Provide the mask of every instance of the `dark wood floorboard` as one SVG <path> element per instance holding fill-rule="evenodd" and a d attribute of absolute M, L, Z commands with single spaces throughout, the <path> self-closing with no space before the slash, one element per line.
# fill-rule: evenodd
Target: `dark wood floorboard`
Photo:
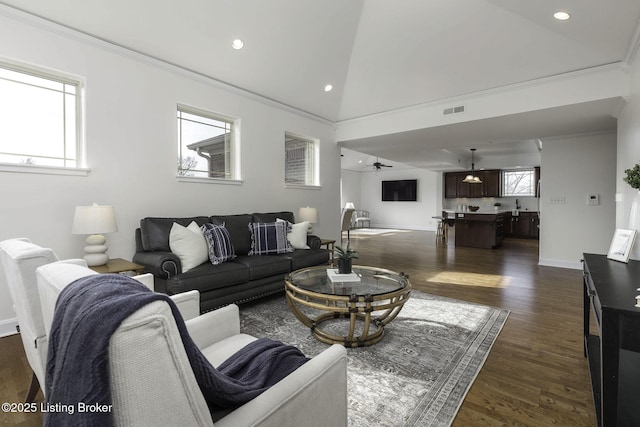
<path fill-rule="evenodd" d="M 416 290 L 507 309 L 511 312 L 482 369 L 468 393 L 453 424 L 454 427 L 481 426 L 596 426 L 587 363 L 583 355 L 582 340 L 582 284 L 580 271 L 538 266 L 538 242 L 533 240 L 507 239 L 502 247 L 495 250 L 456 248 L 451 244 L 436 244 L 434 232 L 418 231 L 399 231 L 370 236 L 351 232 L 351 245 L 361 253 L 357 264 L 379 266 L 408 274 Z M 27 391 L 31 374 L 19 335 L 0 338 L 0 402 L 22 402 Z M 0 425 L 29 427 L 42 425 L 42 414 L 22 414 L 0 413 Z M 42 394 L 38 392 L 37 401 L 42 402 Z"/>

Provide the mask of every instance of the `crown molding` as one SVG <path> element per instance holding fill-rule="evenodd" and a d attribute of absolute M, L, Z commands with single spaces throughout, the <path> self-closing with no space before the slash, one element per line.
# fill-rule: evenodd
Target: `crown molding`
<path fill-rule="evenodd" d="M 301 109 L 215 78 L 120 45 L 111 42 L 24 11 L 4 4 L 0 4 L 0 15 L 55 34 L 137 61 L 190 79 L 263 104 L 272 107 L 328 125 L 335 125 L 335 121 Z"/>
<path fill-rule="evenodd" d="M 637 24 L 633 35 L 628 47 L 624 58 L 622 62 L 626 67 L 630 67 L 634 62 L 639 49 L 640 49 L 640 18 Z"/>

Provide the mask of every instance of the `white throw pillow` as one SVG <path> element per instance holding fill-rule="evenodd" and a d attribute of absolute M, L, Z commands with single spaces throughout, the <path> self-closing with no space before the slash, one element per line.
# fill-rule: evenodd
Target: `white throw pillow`
<path fill-rule="evenodd" d="M 303 222 L 294 224 L 291 224 L 291 231 L 287 235 L 287 239 L 292 246 L 296 249 L 311 249 L 307 244 L 307 237 L 309 224 L 308 220 Z M 277 221 L 286 221 L 279 218 L 278 217 Z"/>
<path fill-rule="evenodd" d="M 186 272 L 204 263 L 209 261 L 208 248 L 205 238 L 200 228 L 195 221 L 192 221 L 187 228 L 175 222 L 170 230 L 169 243 L 171 251 L 180 259 L 182 266 L 182 272 Z"/>

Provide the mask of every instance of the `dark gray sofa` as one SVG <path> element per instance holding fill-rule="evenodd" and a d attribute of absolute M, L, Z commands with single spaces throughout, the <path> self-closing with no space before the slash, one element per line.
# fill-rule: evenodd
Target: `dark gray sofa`
<path fill-rule="evenodd" d="M 204 216 L 181 218 L 162 218 L 148 217 L 140 220 L 140 228 L 136 229 L 136 252 L 132 261 L 145 266 L 145 271 L 155 275 L 155 290 L 171 295 L 195 289 L 200 292 L 201 312 L 209 311 L 231 303 L 241 303 L 284 291 L 284 278 L 287 273 L 298 269 L 327 263 L 329 259 L 329 251 L 320 248 L 320 238 L 311 235 L 307 237 L 308 250 L 298 249 L 291 253 L 272 255 L 247 255 L 251 247 L 251 233 L 248 227 L 250 223 L 274 222 L 278 218 L 294 223 L 294 216 L 292 212 L 272 212 L 234 215 Z M 169 245 L 169 233 L 174 222 L 187 226 L 194 220 L 199 226 L 207 222 L 225 226 L 229 232 L 237 258 L 217 265 L 207 262 L 182 274 L 180 259 L 171 252 Z"/>

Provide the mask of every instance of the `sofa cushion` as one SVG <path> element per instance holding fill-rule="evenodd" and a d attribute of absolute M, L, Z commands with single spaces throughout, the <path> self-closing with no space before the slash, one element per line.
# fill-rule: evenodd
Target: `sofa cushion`
<path fill-rule="evenodd" d="M 296 250 L 293 252 L 277 256 L 287 258 L 290 262 L 290 267 L 291 271 L 313 266 L 325 264 L 329 261 L 329 252 L 325 249 L 312 249 L 308 250 Z"/>
<path fill-rule="evenodd" d="M 173 294 L 195 289 L 202 293 L 211 290 L 245 283 L 249 281 L 249 267 L 235 262 L 226 262 L 221 264 L 215 265 L 211 263 L 205 263 L 185 273 L 167 279 L 166 284 L 168 293 Z"/>
<path fill-rule="evenodd" d="M 141 238 L 144 251 L 155 251 L 170 252 L 169 238 L 171 229 L 174 223 L 187 227 L 193 220 L 200 226 L 209 221 L 207 217 L 170 218 L 147 217 L 140 220 Z"/>
<path fill-rule="evenodd" d="M 279 218 L 283 220 L 287 221 L 291 223 L 295 223 L 295 219 L 293 213 L 289 211 L 281 211 L 283 212 L 259 213 L 253 213 L 252 215 L 253 219 L 252 222 L 260 223 L 264 223 L 275 222 Z"/>
<path fill-rule="evenodd" d="M 208 256 L 212 264 L 217 265 L 236 257 L 229 232 L 224 225 L 216 225 L 209 223 L 207 223 L 202 226 L 202 230 L 208 246 Z"/>
<path fill-rule="evenodd" d="M 259 255 L 278 254 L 292 252 L 295 250 L 288 241 L 287 235 L 291 228 L 290 222 L 282 221 L 279 222 L 261 223 L 253 223 L 248 226 L 251 232 L 252 242 L 251 249 L 247 255 Z"/>
<path fill-rule="evenodd" d="M 236 255 L 247 255 L 251 248 L 251 234 L 248 225 L 253 222 L 252 215 L 246 214 L 241 214 L 237 215 L 230 215 L 212 216 L 208 219 L 212 224 L 219 225 L 224 225 L 228 230 L 231 237 L 231 241 Z"/>
<path fill-rule="evenodd" d="M 178 256 L 181 262 L 182 272 L 186 272 L 195 267 L 209 260 L 208 247 L 204 236 L 200 228 L 193 220 L 187 228 L 175 222 L 170 230 L 169 241 L 171 252 Z"/>
<path fill-rule="evenodd" d="M 233 262 L 242 264 L 249 269 L 250 280 L 254 280 L 279 274 L 285 274 L 290 272 L 291 263 L 288 258 L 276 255 L 254 256 L 238 256 Z"/>

